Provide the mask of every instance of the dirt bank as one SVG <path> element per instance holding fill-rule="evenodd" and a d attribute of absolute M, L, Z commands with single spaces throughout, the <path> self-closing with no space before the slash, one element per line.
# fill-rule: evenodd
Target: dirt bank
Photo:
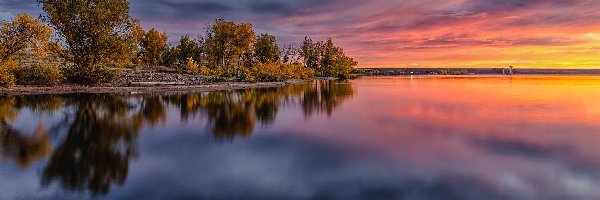
<path fill-rule="evenodd" d="M 201 92 L 223 90 L 243 89 L 252 88 L 265 88 L 278 87 L 306 83 L 306 80 L 293 80 L 295 81 L 255 83 L 208 83 L 201 85 L 168 86 L 137 87 L 127 86 L 93 87 L 74 85 L 63 85 L 52 87 L 24 87 L 0 88 L 0 94 L 19 95 L 48 94 L 65 94 L 88 93 L 170 93 L 193 92 Z"/>

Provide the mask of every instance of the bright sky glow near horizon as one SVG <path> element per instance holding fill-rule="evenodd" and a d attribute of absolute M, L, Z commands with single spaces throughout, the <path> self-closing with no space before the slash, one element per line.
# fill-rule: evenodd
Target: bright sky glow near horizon
<path fill-rule="evenodd" d="M 350 55 L 358 61 L 360 67 L 505 67 L 511 65 L 522 68 L 600 68 L 600 1 L 596 0 L 375 0 L 371 1 L 361 0 L 231 0 L 227 1 L 207 0 L 130 0 L 132 17 L 139 18 L 145 28 L 155 27 L 170 34 L 171 42 L 176 42 L 181 35 L 188 34 L 194 36 L 204 32 L 205 25 L 219 17 L 240 22 L 252 22 L 257 33 L 267 32 L 277 36 L 281 45 L 301 42 L 305 34 L 321 41 L 330 37 Z M 9 19 L 22 11 L 37 16 L 42 12 L 36 1 L 0 0 L 0 19 Z"/>

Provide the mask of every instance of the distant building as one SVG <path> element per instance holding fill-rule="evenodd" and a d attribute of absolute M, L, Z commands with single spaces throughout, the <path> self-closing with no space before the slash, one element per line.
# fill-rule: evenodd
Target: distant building
<path fill-rule="evenodd" d="M 513 70 L 513 66 L 509 66 L 508 68 L 503 68 L 502 70 L 502 74 L 505 75 L 512 75 L 514 74 Z"/>

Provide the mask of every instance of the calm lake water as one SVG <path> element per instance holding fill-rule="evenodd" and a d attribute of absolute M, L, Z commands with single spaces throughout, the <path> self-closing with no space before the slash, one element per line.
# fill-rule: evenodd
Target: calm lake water
<path fill-rule="evenodd" d="M 470 76 L 466 77 L 376 77 L 347 81 L 319 82 L 273 89 L 256 89 L 174 95 L 137 94 L 133 95 L 90 95 L 0 96 L 0 199 L 379 199 L 440 200 L 465 199 L 469 200 L 546 199 L 600 199 L 600 78 L 585 76 L 517 76 L 513 77 Z"/>

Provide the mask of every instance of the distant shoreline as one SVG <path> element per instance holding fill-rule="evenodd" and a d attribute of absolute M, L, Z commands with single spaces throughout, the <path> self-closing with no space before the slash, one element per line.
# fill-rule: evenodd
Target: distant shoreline
<path fill-rule="evenodd" d="M 255 83 L 243 82 L 224 82 L 189 85 L 170 85 L 148 86 L 92 86 L 64 84 L 52 87 L 48 86 L 22 86 L 7 88 L 0 87 L 0 95 L 37 95 L 60 94 L 102 94 L 109 93 L 113 94 L 154 93 L 168 94 L 177 93 L 204 92 L 227 90 L 262 88 L 273 88 L 301 84 L 316 80 L 332 80 L 332 78 L 321 78 L 323 77 L 306 80 L 292 80 L 277 82 L 259 82 Z M 480 68 L 475 69 L 461 68 L 441 69 L 443 68 L 360 68 L 359 70 L 379 70 L 380 74 L 372 74 L 358 73 L 359 77 L 363 76 L 367 77 L 372 76 L 406 76 L 410 75 L 425 76 L 454 77 L 475 77 L 478 75 L 498 77 L 502 77 L 501 70 L 498 74 L 496 69 L 490 68 L 486 69 Z M 514 75 L 506 75 L 506 77 L 519 77 L 519 75 L 533 75 L 550 76 L 554 75 L 559 76 L 563 75 L 586 76 L 600 76 L 600 69 L 516 69 Z M 468 74 L 457 74 L 459 75 L 446 74 L 442 75 L 434 73 L 440 70 L 467 70 Z"/>
<path fill-rule="evenodd" d="M 354 70 L 361 75 L 451 75 L 453 74 L 440 74 L 440 71 L 445 70 L 451 72 L 457 72 L 454 75 L 502 75 L 503 68 L 358 68 Z M 600 69 L 546 69 L 514 68 L 513 71 L 515 75 L 600 75 Z"/>
<path fill-rule="evenodd" d="M 32 95 L 55 94 L 96 94 L 107 93 L 120 94 L 143 93 L 177 93 L 200 92 L 204 92 L 224 90 L 249 89 L 256 88 L 270 88 L 301 84 L 314 80 L 291 80 L 293 81 L 273 82 L 245 83 L 241 82 L 233 83 L 214 83 L 199 85 L 173 86 L 132 87 L 106 86 L 108 87 L 96 86 L 68 85 L 61 85 L 53 87 L 45 87 L 27 86 L 8 88 L 0 88 L 0 94 L 7 95 Z"/>

